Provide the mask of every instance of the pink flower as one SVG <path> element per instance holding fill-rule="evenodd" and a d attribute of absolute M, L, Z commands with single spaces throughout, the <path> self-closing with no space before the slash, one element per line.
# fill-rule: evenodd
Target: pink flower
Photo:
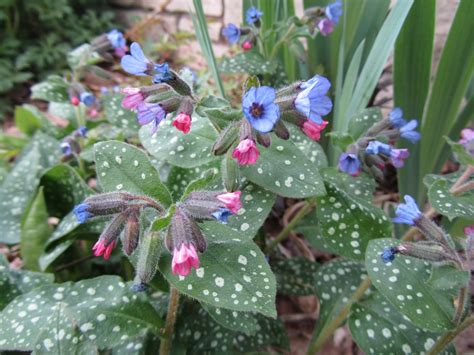
<path fill-rule="evenodd" d="M 191 125 L 191 120 L 192 122 L 190 115 L 187 114 L 183 112 L 180 112 L 176 117 L 172 124 L 179 130 L 183 132 L 185 134 L 189 133 Z"/>
<path fill-rule="evenodd" d="M 307 119 L 303 124 L 302 130 L 309 138 L 317 142 L 320 138 L 321 132 L 327 126 L 328 122 L 329 121 L 323 121 L 323 123 L 319 124 L 316 123 L 311 120 Z"/>
<path fill-rule="evenodd" d="M 247 139 L 242 140 L 234 150 L 232 154 L 233 158 L 237 159 L 239 165 L 251 165 L 256 163 L 258 159 L 259 155 L 259 151 L 255 143 L 252 139 L 247 138 Z"/>
<path fill-rule="evenodd" d="M 236 191 L 234 192 L 233 192 L 221 194 L 216 197 L 219 201 L 223 202 L 226 206 L 233 214 L 237 214 L 237 213 L 240 209 L 242 206 L 240 199 L 241 195 L 241 191 Z"/>
<path fill-rule="evenodd" d="M 172 271 L 174 275 L 178 274 L 182 276 L 186 276 L 189 274 L 192 267 L 198 270 L 199 266 L 199 258 L 193 244 L 182 243 L 180 248 L 175 248 L 173 252 L 172 267 Z"/>
<path fill-rule="evenodd" d="M 244 51 L 248 51 L 248 50 L 252 49 L 253 46 L 251 41 L 245 41 L 244 43 L 243 41 L 242 48 Z"/>
<path fill-rule="evenodd" d="M 318 24 L 318 28 L 320 31 L 321 35 L 326 36 L 334 31 L 334 24 L 331 20 L 324 18 L 326 19 L 322 19 Z"/>
<path fill-rule="evenodd" d="M 115 240 L 110 243 L 106 246 L 105 247 L 104 241 L 99 239 L 95 244 L 92 249 L 94 251 L 94 255 L 98 257 L 103 255 L 105 260 L 108 260 L 110 256 L 112 251 L 116 244 Z"/>
<path fill-rule="evenodd" d="M 464 228 L 464 232 L 466 236 L 473 235 L 474 235 L 474 225 L 470 225 L 472 226 L 468 226 Z"/>
<path fill-rule="evenodd" d="M 124 88 L 120 91 L 125 94 L 126 94 L 122 101 L 122 107 L 128 109 L 132 110 L 137 108 L 144 100 L 145 96 L 141 92 L 139 88 L 135 88 L 127 87 L 129 88 Z"/>
<path fill-rule="evenodd" d="M 74 97 L 71 97 L 70 101 L 72 105 L 77 106 L 79 105 L 80 101 L 78 97 L 76 96 L 72 96 Z"/>
<path fill-rule="evenodd" d="M 459 142 L 459 143 L 464 144 L 468 143 L 469 141 L 474 140 L 474 130 L 469 128 L 466 128 L 461 131 L 461 139 Z"/>
<path fill-rule="evenodd" d="M 409 153 L 408 149 L 391 149 L 390 157 L 391 159 L 392 164 L 395 168 L 399 168 L 403 167 L 404 163 L 404 161 L 409 155 Z"/>

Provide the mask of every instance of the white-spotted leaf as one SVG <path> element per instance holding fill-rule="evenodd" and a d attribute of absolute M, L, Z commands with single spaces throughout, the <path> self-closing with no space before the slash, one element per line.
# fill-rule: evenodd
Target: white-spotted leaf
<path fill-rule="evenodd" d="M 201 305 L 212 318 L 218 323 L 222 326 L 228 329 L 235 331 L 242 332 L 248 335 L 255 334 L 258 329 L 258 322 L 256 316 L 253 312 L 240 312 L 223 308 L 214 307 L 206 304 L 207 303 L 201 303 Z"/>
<path fill-rule="evenodd" d="M 129 288 L 119 277 L 111 276 L 103 276 L 97 278 L 71 283 L 48 285 L 37 288 L 17 298 L 6 307 L 1 314 L 0 321 L 0 350 L 10 350 L 63 353 L 75 353 L 83 347 L 102 349 L 109 349 L 120 344 L 126 339 L 132 339 L 149 331 L 159 335 L 163 322 L 149 302 L 145 300 L 143 296 L 132 292 Z"/>
<path fill-rule="evenodd" d="M 373 292 L 371 296 L 362 302 L 354 304 L 351 308 L 351 312 L 348 322 L 352 336 L 360 348 L 367 354 L 420 354 L 429 351 L 438 339 L 440 334 L 430 332 L 416 327 L 408 321 L 378 292 Z M 456 354 L 452 345 L 441 354 Z"/>
<path fill-rule="evenodd" d="M 216 307 L 240 311 L 254 311 L 272 317 L 276 317 L 275 301 L 276 287 L 275 278 L 262 252 L 253 242 L 240 238 L 238 233 L 223 225 L 212 223 L 216 226 L 212 230 L 204 228 L 203 232 L 208 244 L 206 251 L 200 255 L 200 269 L 192 269 L 191 273 L 185 277 L 171 274 L 171 255 L 167 254 L 160 259 L 160 270 L 173 286 L 177 288 L 180 292 L 198 300 Z"/>
<path fill-rule="evenodd" d="M 298 257 L 296 258 L 287 259 L 279 261 L 272 265 L 272 269 L 275 274 L 278 292 L 283 295 L 298 295 L 303 296 L 316 294 L 316 272 L 319 266 L 318 264 L 303 257 Z"/>
<path fill-rule="evenodd" d="M 164 159 L 173 165 L 185 168 L 193 168 L 210 162 L 217 159 L 210 150 L 217 137 L 217 134 L 214 128 L 207 118 L 204 118 L 197 115 L 193 115 L 192 120 L 191 130 L 188 134 L 184 134 L 176 129 L 172 124 L 172 119 L 169 117 L 162 121 L 155 135 L 151 136 L 150 127 L 146 126 L 142 127 L 139 132 L 140 140 L 147 151 L 158 159 Z"/>
<path fill-rule="evenodd" d="M 319 143 L 312 140 L 302 132 L 299 128 L 294 125 L 288 123 L 287 127 L 290 133 L 290 138 L 297 148 L 298 147 L 309 160 L 315 164 L 317 168 L 324 168 L 328 166 L 327 158 L 325 154 L 323 149 Z"/>
<path fill-rule="evenodd" d="M 151 163 L 147 155 L 141 150 L 131 145 L 116 141 L 107 141 L 95 144 L 95 158 L 97 174 L 100 184 L 104 191 L 126 191 L 134 194 L 147 195 L 158 200 L 162 205 L 166 207 L 170 205 L 172 201 L 171 196 L 165 185 L 161 183 L 160 176 L 158 172 Z"/>
<path fill-rule="evenodd" d="M 52 75 L 47 78 L 47 80 L 34 85 L 31 88 L 31 99 L 38 99 L 47 101 L 62 102 L 68 102 L 69 100 L 68 89 L 69 85 L 63 78 L 57 75 Z"/>
<path fill-rule="evenodd" d="M 259 145 L 260 153 L 260 157 L 255 165 L 241 167 L 242 175 L 252 182 L 281 196 L 296 198 L 303 198 L 313 196 L 321 196 L 325 194 L 324 184 L 315 163 L 310 160 L 289 140 L 284 140 L 272 135 L 272 145 L 266 149 Z"/>
<path fill-rule="evenodd" d="M 451 220 L 457 217 L 466 218 L 464 219 L 474 220 L 474 192 L 470 191 L 456 196 L 449 191 L 450 187 L 447 180 L 440 179 L 430 185 L 428 196 L 431 205 L 441 214 L 447 216 Z"/>
<path fill-rule="evenodd" d="M 136 119 L 136 113 L 122 107 L 121 103 L 124 96 L 123 94 L 116 93 L 112 94 L 103 96 L 101 101 L 103 106 L 105 116 L 108 121 L 114 125 L 123 129 L 126 131 L 131 130 L 129 131 L 137 132 L 140 127 Z"/>
<path fill-rule="evenodd" d="M 356 114 L 350 118 L 349 125 L 349 133 L 353 138 L 355 140 L 359 139 L 373 124 L 379 121 L 383 118 L 382 113 L 379 107 L 370 107 L 372 108 L 367 108 Z"/>
<path fill-rule="evenodd" d="M 435 288 L 429 282 L 433 266 L 426 262 L 407 256 L 397 255 L 393 261 L 385 264 L 380 257 L 384 248 L 396 246 L 401 243 L 393 239 L 376 239 L 369 243 L 366 254 L 366 267 L 373 284 L 384 297 L 401 313 L 415 325 L 424 329 L 436 332 L 447 330 L 454 327 L 452 320 L 454 315 L 453 296 L 452 292 L 444 291 Z"/>

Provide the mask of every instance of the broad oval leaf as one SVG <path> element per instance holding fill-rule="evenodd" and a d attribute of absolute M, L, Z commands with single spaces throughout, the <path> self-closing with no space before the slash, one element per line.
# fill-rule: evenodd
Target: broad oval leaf
<path fill-rule="evenodd" d="M 303 296 L 316 294 L 316 272 L 319 266 L 318 264 L 302 257 L 288 259 L 282 260 L 272 265 L 272 269 L 275 274 L 277 282 L 277 287 L 279 294 L 286 295 L 296 295 Z"/>
<path fill-rule="evenodd" d="M 258 328 L 258 324 L 257 319 L 254 313 L 250 312 L 240 312 L 227 309 L 223 308 L 219 308 L 211 306 L 205 303 L 201 303 L 201 305 L 206 312 L 218 323 L 222 326 L 228 329 L 235 331 L 242 332 L 249 335 L 257 333 Z"/>
<path fill-rule="evenodd" d="M 61 77 L 56 75 L 52 75 L 47 78 L 47 80 L 34 85 L 31 88 L 31 99 L 38 99 L 47 101 L 62 102 L 68 102 L 69 100 L 68 90 L 69 84 Z"/>
<path fill-rule="evenodd" d="M 108 141 L 99 143 L 94 146 L 95 152 L 95 158 L 97 174 L 100 184 L 104 191 L 125 191 L 136 194 L 143 195 L 147 195 L 158 200 L 165 207 L 169 206 L 172 202 L 171 196 L 165 185 L 161 182 L 159 173 L 151 163 L 147 155 L 141 150 L 131 145 L 117 141 Z"/>
<path fill-rule="evenodd" d="M 401 243 L 394 239 L 379 239 L 370 241 L 366 254 L 366 265 L 368 273 L 378 291 L 401 313 L 407 317 L 414 325 L 427 330 L 438 332 L 454 328 L 452 321 L 454 315 L 453 298 L 452 292 L 443 291 L 433 287 L 429 282 L 432 271 L 432 264 L 407 256 L 397 255 L 394 261 L 386 264 L 381 260 L 381 253 L 385 247 L 397 246 Z"/>
<path fill-rule="evenodd" d="M 124 94 L 115 93 L 113 94 L 103 96 L 101 101 L 103 106 L 105 116 L 108 121 L 114 125 L 121 128 L 125 130 L 129 130 L 134 132 L 138 131 L 140 127 L 136 119 L 136 114 L 132 111 L 123 108 L 121 104 Z"/>
<path fill-rule="evenodd" d="M 255 165 L 241 167 L 242 174 L 248 179 L 254 183 L 283 197 L 302 198 L 313 196 L 321 196 L 325 194 L 324 184 L 315 164 L 309 160 L 290 140 L 284 140 L 272 135 L 272 145 L 267 148 L 260 147 L 260 157 Z"/>
<path fill-rule="evenodd" d="M 140 140 L 147 151 L 158 159 L 164 159 L 172 165 L 187 168 L 193 168 L 210 162 L 217 159 L 211 152 L 211 148 L 217 138 L 217 134 L 214 128 L 207 118 L 204 118 L 197 115 L 193 115 L 192 120 L 191 132 L 185 135 L 172 126 L 172 121 L 169 117 L 161 123 L 155 135 L 151 136 L 150 127 L 145 126 L 140 129 L 139 134 Z"/>
<path fill-rule="evenodd" d="M 431 205 L 441 214 L 445 215 L 451 220 L 458 217 L 474 220 L 474 192 L 467 192 L 461 195 L 455 196 L 449 191 L 450 187 L 447 180 L 438 179 L 429 188 L 428 197 Z"/>
<path fill-rule="evenodd" d="M 215 223 L 206 225 L 203 231 L 208 243 L 206 251 L 200 255 L 200 268 L 192 271 L 187 277 L 173 275 L 171 271 L 171 257 L 168 253 L 160 259 L 159 269 L 172 285 L 177 288 L 180 292 L 198 300 L 216 307 L 240 311 L 254 311 L 272 317 L 276 317 L 275 301 L 276 287 L 275 278 L 262 252 L 252 241 L 242 240 L 235 231 L 223 225 Z"/>

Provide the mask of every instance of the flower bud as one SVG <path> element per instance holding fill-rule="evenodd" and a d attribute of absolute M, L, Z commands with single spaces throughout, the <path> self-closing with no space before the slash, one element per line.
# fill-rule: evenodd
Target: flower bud
<path fill-rule="evenodd" d="M 104 255 L 104 259 L 108 259 L 114 247 L 115 247 L 116 241 L 124 227 L 124 226 L 129 214 L 128 210 L 121 213 L 116 215 L 112 220 L 106 227 L 100 236 L 99 239 L 93 247 L 94 255 L 96 256 L 100 256 Z"/>
<path fill-rule="evenodd" d="M 126 209 L 129 202 L 130 201 L 129 194 L 123 193 L 107 193 L 105 194 L 100 194 L 88 197 L 80 204 L 74 207 L 73 211 L 79 223 L 84 223 L 90 218 L 97 216 L 109 215 L 122 212 Z"/>
<path fill-rule="evenodd" d="M 212 150 L 215 155 L 221 155 L 227 152 L 237 139 L 240 126 L 240 122 L 233 122 L 228 125 L 223 131 L 221 131 L 217 139 L 212 148 Z"/>
<path fill-rule="evenodd" d="M 170 69 L 170 73 L 171 73 L 173 77 L 171 80 L 167 80 L 166 83 L 172 87 L 175 91 L 181 95 L 186 96 L 191 96 L 192 94 L 192 90 L 190 86 L 175 72 L 171 70 Z"/>
<path fill-rule="evenodd" d="M 139 218 L 140 210 L 137 208 L 131 210 L 125 225 L 122 243 L 124 253 L 129 256 L 134 252 L 138 245 L 139 240 L 140 230 Z"/>
<path fill-rule="evenodd" d="M 198 219 L 207 220 L 213 220 L 213 215 L 211 214 L 221 209 L 219 208 L 225 207 L 224 204 L 216 199 L 216 193 L 212 197 L 203 192 L 191 192 L 188 196 L 184 202 L 183 206 L 188 214 L 193 217 Z"/>
<path fill-rule="evenodd" d="M 280 138 L 284 140 L 288 140 L 290 136 L 290 134 L 288 130 L 284 124 L 283 121 L 279 120 L 275 125 L 274 127 L 274 131 L 276 135 Z"/>
<path fill-rule="evenodd" d="M 242 43 L 242 49 L 245 51 L 247 51 L 253 48 L 253 45 L 251 41 L 249 40 L 247 40 Z"/>
<path fill-rule="evenodd" d="M 76 96 L 72 96 L 70 100 L 71 104 L 74 106 L 78 106 L 80 102 L 79 98 Z"/>
<path fill-rule="evenodd" d="M 190 132 L 191 124 L 191 116 L 183 112 L 180 112 L 176 117 L 172 124 L 177 130 L 181 131 L 185 134 L 189 133 Z"/>
<path fill-rule="evenodd" d="M 423 260 L 433 262 L 457 262 L 456 258 L 442 245 L 438 243 L 428 242 L 430 243 L 409 243 L 407 242 L 397 247 L 400 254 L 417 258 Z"/>
<path fill-rule="evenodd" d="M 257 142 L 266 148 L 268 148 L 271 144 L 271 138 L 270 134 L 266 134 L 258 132 L 257 132 L 256 136 L 257 140 Z"/>
<path fill-rule="evenodd" d="M 182 205 L 177 205 L 175 212 L 172 218 L 166 239 L 166 247 L 172 254 L 177 249 L 179 249 L 183 243 L 188 244 L 192 244 L 194 248 L 201 252 L 205 251 L 207 244 L 199 228 L 194 220 L 185 212 L 189 212 L 184 209 Z"/>
<path fill-rule="evenodd" d="M 451 247 L 454 247 L 454 243 L 449 235 L 445 233 L 443 229 L 434 222 L 425 216 L 426 215 L 421 214 L 415 221 L 414 219 L 414 224 L 418 227 L 427 238 Z"/>
<path fill-rule="evenodd" d="M 234 191 L 238 189 L 240 185 L 240 170 L 238 165 L 232 157 L 232 151 L 228 150 L 225 159 L 222 160 L 221 168 L 221 172 L 224 186 L 227 191 Z"/>
<path fill-rule="evenodd" d="M 153 278 L 157 270 L 161 248 L 161 241 L 160 234 L 156 232 L 147 234 L 143 237 L 140 245 L 139 252 L 138 260 L 136 270 L 135 285 L 137 285 L 136 289 L 138 290 L 144 287 L 137 287 L 140 285 L 145 285 L 149 283 Z"/>

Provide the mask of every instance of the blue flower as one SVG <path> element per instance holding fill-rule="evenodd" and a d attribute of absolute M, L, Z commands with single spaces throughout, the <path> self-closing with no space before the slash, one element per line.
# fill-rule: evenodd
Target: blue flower
<path fill-rule="evenodd" d="M 370 141 L 365 151 L 368 154 L 383 154 L 387 156 L 391 156 L 391 154 L 392 150 L 390 145 L 377 141 Z"/>
<path fill-rule="evenodd" d="M 418 123 L 417 120 L 411 120 L 402 127 L 400 129 L 400 136 L 405 139 L 411 142 L 411 143 L 415 143 L 419 140 L 421 136 L 419 132 L 415 131 L 416 128 Z"/>
<path fill-rule="evenodd" d="M 360 173 L 361 167 L 360 161 L 359 160 L 356 154 L 344 153 L 340 155 L 338 167 L 340 171 L 350 174 L 352 176 L 356 176 Z"/>
<path fill-rule="evenodd" d="M 166 115 L 166 111 L 162 108 L 160 104 L 154 103 L 141 103 L 137 108 L 137 120 L 140 125 L 146 125 L 152 123 L 151 132 L 153 135 L 156 131 L 160 122 L 164 119 Z"/>
<path fill-rule="evenodd" d="M 243 111 L 246 117 L 252 125 L 254 129 L 262 133 L 267 133 L 271 131 L 278 120 L 280 116 L 279 106 L 274 103 L 276 95 L 275 89 L 267 86 L 260 87 L 253 87 L 245 93 L 242 102 Z"/>
<path fill-rule="evenodd" d="M 124 71 L 131 74 L 139 76 L 145 76 L 151 62 L 144 54 L 139 44 L 135 42 L 130 45 L 130 51 L 131 55 L 125 55 L 121 60 L 121 65 Z"/>
<path fill-rule="evenodd" d="M 394 108 L 389 114 L 389 118 L 391 123 L 393 127 L 397 128 L 401 128 L 403 126 L 407 123 L 405 119 L 403 117 L 403 111 L 399 108 Z"/>
<path fill-rule="evenodd" d="M 393 219 L 393 222 L 403 224 L 414 225 L 416 220 L 421 216 L 421 212 L 418 207 L 415 200 L 409 195 L 405 195 L 404 199 L 406 204 L 399 204 L 396 210 L 396 218 Z"/>
<path fill-rule="evenodd" d="M 342 15 L 343 11 L 343 7 L 342 2 L 339 0 L 335 2 L 328 5 L 325 10 L 325 14 L 328 19 L 335 25 L 339 22 L 340 16 Z"/>
<path fill-rule="evenodd" d="M 232 216 L 233 214 L 229 209 L 225 208 L 221 208 L 217 211 L 212 213 L 212 216 L 217 220 L 224 224 L 227 224 L 228 222 L 228 217 Z"/>
<path fill-rule="evenodd" d="M 154 68 L 155 73 L 153 76 L 153 82 L 154 84 L 158 84 L 173 79 L 173 76 L 169 70 L 169 66 L 166 62 L 162 64 L 154 64 L 153 68 Z"/>
<path fill-rule="evenodd" d="M 93 105 L 95 101 L 95 97 L 92 93 L 86 92 L 82 92 L 80 95 L 80 101 L 83 103 L 88 107 Z"/>
<path fill-rule="evenodd" d="M 381 258 L 384 263 L 388 263 L 394 260 L 395 256 L 398 252 L 398 250 L 394 247 L 385 247 L 381 254 Z"/>
<path fill-rule="evenodd" d="M 329 81 L 324 77 L 317 75 L 306 82 L 304 82 L 299 86 L 302 90 L 297 96 L 295 100 L 295 106 L 297 110 L 317 124 L 323 124 L 322 116 L 326 115 L 332 110 L 332 102 L 326 95 L 331 85 Z"/>
<path fill-rule="evenodd" d="M 87 137 L 88 129 L 84 126 L 80 126 L 76 131 L 77 135 L 81 136 L 82 137 Z"/>
<path fill-rule="evenodd" d="M 124 37 L 122 32 L 121 32 L 116 29 L 114 29 L 106 33 L 107 38 L 111 44 L 114 48 L 124 48 L 126 45 L 126 41 Z"/>
<path fill-rule="evenodd" d="M 235 25 L 231 23 L 222 29 L 222 34 L 230 44 L 234 44 L 237 43 L 240 37 L 241 31 L 240 33 L 240 28 Z"/>
<path fill-rule="evenodd" d="M 60 147 L 60 148 L 62 152 L 65 156 L 70 156 L 72 153 L 72 148 L 70 144 L 71 143 L 65 142 L 61 142 Z"/>
<path fill-rule="evenodd" d="M 80 204 L 75 206 L 73 210 L 73 212 L 79 224 L 85 223 L 89 218 L 93 217 L 93 214 L 92 214 L 87 210 L 91 207 L 86 203 L 82 203 Z"/>
<path fill-rule="evenodd" d="M 248 9 L 246 13 L 246 20 L 248 24 L 252 24 L 257 21 L 263 16 L 263 12 L 262 12 L 255 7 L 252 7 Z"/>

